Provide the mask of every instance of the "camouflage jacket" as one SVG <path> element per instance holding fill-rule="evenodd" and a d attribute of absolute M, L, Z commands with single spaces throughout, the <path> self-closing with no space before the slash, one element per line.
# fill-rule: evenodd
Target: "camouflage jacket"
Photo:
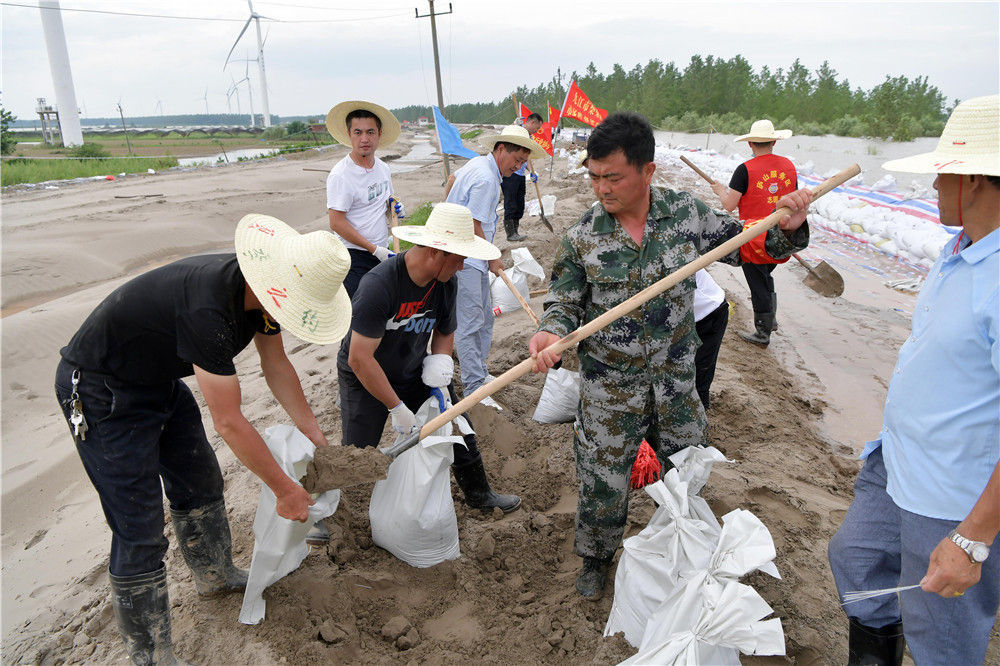
<path fill-rule="evenodd" d="M 652 186 L 650 211 L 640 248 L 618 222 L 598 203 L 583 215 L 580 221 L 567 230 L 556 256 L 540 329 L 564 336 L 742 231 L 739 219 L 713 210 L 690 194 Z M 597 402 L 617 411 L 642 412 L 651 388 L 658 411 L 670 411 L 669 404 L 694 391 L 694 354 L 700 342 L 694 329 L 693 298 L 696 282 L 693 275 L 579 343 L 583 402 Z M 805 223 L 790 240 L 777 226 L 767 231 L 766 248 L 773 258 L 784 258 L 806 247 L 810 233 Z M 722 259 L 726 264 L 741 265 L 738 249 Z"/>

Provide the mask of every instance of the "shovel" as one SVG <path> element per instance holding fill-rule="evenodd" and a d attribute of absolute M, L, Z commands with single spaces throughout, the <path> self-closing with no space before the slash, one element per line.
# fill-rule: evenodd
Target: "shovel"
<path fill-rule="evenodd" d="M 796 254 L 792 255 L 808 270 L 809 274 L 803 281 L 805 285 L 820 294 L 827 297 L 836 297 L 842 295 L 844 288 L 844 282 L 842 276 L 826 262 L 822 261 L 817 266 L 812 267 Z M 681 160 L 705 180 L 713 185 L 718 183 L 684 156 L 680 156 Z"/>
<path fill-rule="evenodd" d="M 535 180 L 534 185 L 539 204 L 539 211 L 540 219 L 544 225 L 548 228 L 550 232 L 555 233 L 553 227 L 545 215 L 542 203 L 542 197 L 540 193 L 540 188 Z M 529 173 L 535 173 L 530 158 L 527 162 L 528 165 Z"/>
<path fill-rule="evenodd" d="M 777 225 L 781 219 L 793 211 L 782 207 L 754 225 L 638 293 L 567 335 L 549 347 L 553 352 L 560 353 L 671 288 L 683 280 L 694 275 L 697 271 L 733 252 L 742 245 Z M 423 425 L 419 431 L 398 439 L 393 445 L 379 449 L 381 454 L 372 449 L 363 449 L 369 456 L 381 458 L 385 466 L 385 457 L 393 459 L 416 445 L 419 441 L 478 404 L 487 397 L 530 372 L 535 365 L 535 359 L 528 357 L 492 381 L 483 385 L 460 401 Z M 820 197 L 861 172 L 859 166 L 855 164 L 819 184 L 812 192 L 813 199 Z M 378 467 L 375 463 L 358 469 L 358 473 L 348 480 L 342 479 L 343 487 L 379 480 L 385 476 L 377 476 L 369 471 Z"/>

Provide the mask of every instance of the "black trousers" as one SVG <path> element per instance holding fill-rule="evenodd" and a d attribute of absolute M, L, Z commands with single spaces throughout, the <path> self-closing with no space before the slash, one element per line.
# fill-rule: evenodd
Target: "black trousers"
<path fill-rule="evenodd" d="M 372 254 L 364 250 L 353 248 L 348 248 L 351 259 L 351 266 L 348 273 L 344 278 L 343 285 L 349 296 L 353 298 L 362 277 L 373 268 L 379 264 L 380 260 Z"/>
<path fill-rule="evenodd" d="M 342 422 L 342 445 L 352 445 L 360 448 L 377 446 L 380 442 L 389 413 L 386 407 L 367 391 L 356 375 L 350 372 L 338 371 L 338 376 Z M 393 389 L 408 408 L 415 412 L 431 394 L 431 388 L 418 381 L 407 385 L 393 385 Z M 462 436 L 466 445 L 454 444 L 454 465 L 460 466 L 479 460 L 480 456 L 475 435 Z M 449 385 L 448 390 L 452 403 L 458 402 L 453 385 Z"/>
<path fill-rule="evenodd" d="M 526 178 L 516 173 L 502 179 L 501 187 L 503 195 L 504 209 L 504 219 L 519 220 L 523 217 L 525 204 Z"/>
<path fill-rule="evenodd" d="M 728 303 L 724 301 L 718 308 L 696 323 L 696 330 L 701 342 L 695 354 L 696 378 L 696 389 L 705 409 L 710 407 L 710 387 L 714 377 L 718 355 L 728 322 L 729 314 Z"/>
<path fill-rule="evenodd" d="M 777 264 L 759 264 L 743 263 L 742 267 L 751 295 L 752 306 L 755 313 L 768 313 L 772 311 L 773 304 L 771 295 L 774 291 L 774 281 L 771 275 Z"/>
<path fill-rule="evenodd" d="M 213 449 L 207 440 L 199 407 L 187 386 L 179 380 L 148 386 L 128 384 L 111 377 L 82 370 L 78 390 L 88 428 L 86 438 L 77 441 L 76 446 L 86 472 L 97 491 L 112 537 L 109 572 L 116 576 L 132 576 L 159 570 L 168 547 L 164 531 L 163 493 L 167 496 L 172 509 L 186 511 L 220 500 L 223 496 L 223 477 Z M 75 368 L 63 359 L 57 367 L 55 382 L 56 396 L 68 422 L 70 415 L 71 378 Z"/>

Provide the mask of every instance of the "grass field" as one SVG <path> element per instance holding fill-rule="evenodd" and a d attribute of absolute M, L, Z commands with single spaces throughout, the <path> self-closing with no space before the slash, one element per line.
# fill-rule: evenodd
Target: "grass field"
<path fill-rule="evenodd" d="M 176 158 L 160 158 L 126 159 L 118 158 L 78 160 L 31 160 L 14 158 L 4 160 L 0 169 L 0 185 L 5 186 L 22 183 L 28 183 L 96 176 L 116 175 L 122 173 L 144 173 L 151 168 L 158 171 L 178 165 Z"/>

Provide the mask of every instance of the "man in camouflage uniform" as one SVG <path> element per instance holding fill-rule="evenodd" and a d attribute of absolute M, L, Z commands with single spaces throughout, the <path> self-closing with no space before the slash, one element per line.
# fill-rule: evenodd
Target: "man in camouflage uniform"
<path fill-rule="evenodd" d="M 603 591 L 607 570 L 621 541 L 627 517 L 627 496 L 630 468 L 645 437 L 667 470 L 669 455 L 689 445 L 705 445 L 706 416 L 695 389 L 694 355 L 699 344 L 693 312 L 695 280 L 692 276 L 578 344 L 582 384 L 574 440 L 579 487 L 575 550 L 585 561 L 575 586 L 584 598 L 599 599 Z M 528 346 L 541 372 L 560 360 L 545 347 L 742 231 L 740 220 L 712 210 L 689 194 L 650 186 L 655 167 L 653 130 L 642 115 L 616 112 L 595 128 L 588 142 L 588 170 L 599 202 L 566 232 L 555 259 L 543 320 Z M 804 222 L 809 192 L 800 189 L 777 203 L 797 211 L 767 233 L 767 250 L 775 257 L 784 257 L 807 247 L 809 232 Z M 740 265 L 738 250 L 724 258 L 725 263 Z"/>

